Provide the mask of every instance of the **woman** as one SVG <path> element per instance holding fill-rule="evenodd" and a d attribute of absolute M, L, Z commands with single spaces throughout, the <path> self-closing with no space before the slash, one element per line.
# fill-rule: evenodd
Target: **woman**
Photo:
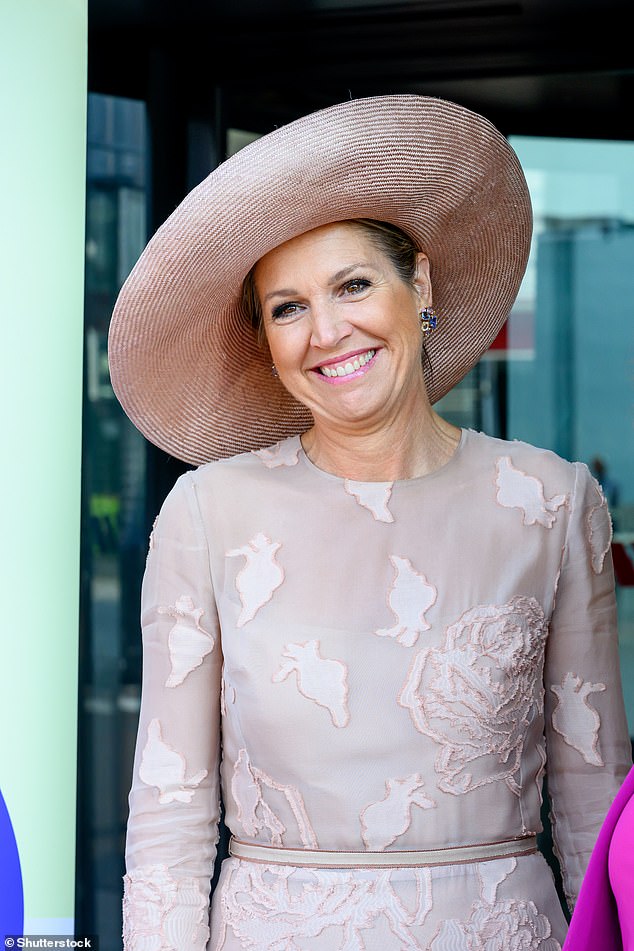
<path fill-rule="evenodd" d="M 629 743 L 618 678 L 609 521 L 605 501 L 586 468 L 537 449 L 454 428 L 431 408 L 472 366 L 499 332 L 517 292 L 530 247 L 530 201 L 519 163 L 503 137 L 483 118 L 453 104 L 414 95 L 352 101 L 299 120 L 242 150 L 197 187 L 153 238 L 121 293 L 111 330 L 111 372 L 116 392 L 133 421 L 159 446 L 200 468 L 181 477 L 165 502 L 153 531 L 143 592 L 144 660 L 142 703 L 128 829 L 123 929 L 127 948 L 300 951 L 560 949 L 566 928 L 551 874 L 535 847 L 545 766 L 565 886 L 572 904 L 601 821 L 629 765 Z M 208 915 L 220 792 L 233 839 Z"/>

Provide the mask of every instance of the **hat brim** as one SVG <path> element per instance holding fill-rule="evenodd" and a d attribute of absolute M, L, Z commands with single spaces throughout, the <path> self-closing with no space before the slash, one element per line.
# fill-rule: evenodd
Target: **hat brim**
<path fill-rule="evenodd" d="M 253 142 L 216 169 L 186 197 L 151 239 L 118 296 L 110 328 L 109 355 L 112 385 L 126 413 L 151 442 L 186 462 L 197 464 L 263 446 L 310 427 L 313 418 L 271 374 L 269 353 L 261 347 L 241 305 L 241 284 L 253 265 L 269 250 L 298 235 L 326 223 L 358 217 L 388 221 L 402 228 L 430 258 L 434 305 L 441 322 L 427 341 L 426 385 L 431 403 L 438 401 L 468 372 L 495 339 L 514 302 L 527 263 L 532 225 L 530 198 L 520 163 L 506 140 L 488 120 L 456 104 L 434 98 L 404 95 L 352 100 L 306 116 Z"/>

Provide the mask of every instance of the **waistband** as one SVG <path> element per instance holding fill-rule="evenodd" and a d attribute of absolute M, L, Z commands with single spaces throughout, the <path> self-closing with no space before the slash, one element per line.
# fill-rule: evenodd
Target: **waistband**
<path fill-rule="evenodd" d="M 431 850 L 383 851 L 385 852 L 296 849 L 246 843 L 232 836 L 229 845 L 229 855 L 240 859 L 257 863 L 287 865 L 300 867 L 355 868 L 383 867 L 388 868 L 435 866 L 470 863 L 535 853 L 537 849 L 536 835 L 529 835 L 507 840 Z"/>

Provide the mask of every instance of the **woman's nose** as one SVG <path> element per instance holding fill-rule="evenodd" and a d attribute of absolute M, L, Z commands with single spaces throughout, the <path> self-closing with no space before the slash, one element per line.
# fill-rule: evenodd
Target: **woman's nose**
<path fill-rule="evenodd" d="M 336 305 L 330 304 L 320 304 L 311 308 L 311 345 L 320 349 L 332 349 L 352 333 L 352 327 L 345 317 L 338 311 Z"/>

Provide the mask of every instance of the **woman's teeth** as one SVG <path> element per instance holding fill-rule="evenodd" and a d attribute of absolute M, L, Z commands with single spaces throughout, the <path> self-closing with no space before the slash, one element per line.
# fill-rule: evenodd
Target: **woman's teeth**
<path fill-rule="evenodd" d="M 358 355 L 344 364 L 324 366 L 319 368 L 320 372 L 327 377 L 341 377 L 349 375 L 358 370 L 370 361 L 374 356 L 376 351 L 372 349 Z"/>

